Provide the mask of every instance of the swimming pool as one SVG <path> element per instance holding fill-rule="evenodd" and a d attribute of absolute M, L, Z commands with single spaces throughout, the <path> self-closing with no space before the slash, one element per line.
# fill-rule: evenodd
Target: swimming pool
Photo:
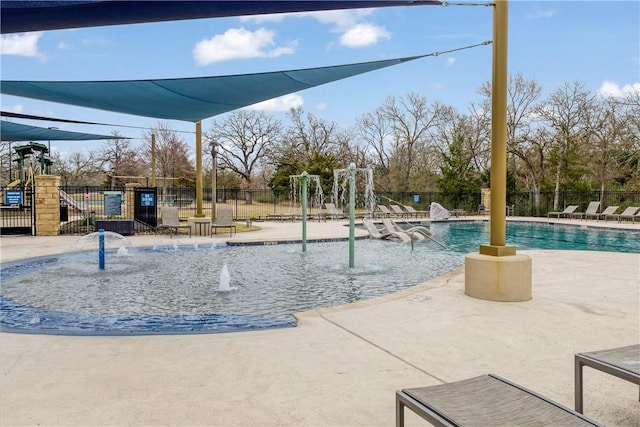
<path fill-rule="evenodd" d="M 465 253 L 473 252 L 490 238 L 488 224 L 477 222 L 431 223 L 432 235 L 449 249 L 445 250 L 430 241 L 412 245 L 378 240 L 356 240 L 355 268 L 348 268 L 348 242 L 327 242 L 310 244 L 304 254 L 298 244 L 229 246 L 206 248 L 190 246 L 130 249 L 127 254 L 109 251 L 106 271 L 98 271 L 96 253 L 88 252 L 3 264 L 1 271 L 0 329 L 5 331 L 66 334 L 141 334 L 208 333 L 294 326 L 293 313 L 354 302 L 387 294 L 427 281 L 463 265 Z M 594 230 L 563 226 L 508 223 L 507 242 L 521 249 L 568 249 L 640 252 L 640 232 Z M 220 272 L 226 263 L 229 272 L 231 292 L 219 292 Z"/>

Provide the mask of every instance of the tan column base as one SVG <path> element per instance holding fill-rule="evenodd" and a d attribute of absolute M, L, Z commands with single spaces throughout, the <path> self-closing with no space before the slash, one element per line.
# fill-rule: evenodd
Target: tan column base
<path fill-rule="evenodd" d="M 472 297 L 487 300 L 505 302 L 526 301 L 532 299 L 532 262 L 530 256 L 519 254 L 504 256 L 494 256 L 477 253 L 472 253 L 465 256 L 465 293 Z"/>
<path fill-rule="evenodd" d="M 192 236 L 211 236 L 211 222 L 212 224 L 211 218 L 207 217 L 191 217 L 187 219 L 187 223 L 191 228 Z"/>

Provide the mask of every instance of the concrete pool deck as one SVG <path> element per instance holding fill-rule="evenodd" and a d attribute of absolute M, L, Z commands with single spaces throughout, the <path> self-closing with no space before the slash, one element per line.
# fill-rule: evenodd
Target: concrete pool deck
<path fill-rule="evenodd" d="M 350 305 L 301 313 L 296 328 L 221 334 L 115 337 L 73 337 L 0 333 L 0 426 L 55 426 L 392 426 L 395 418 L 395 390 L 454 381 L 487 373 L 498 374 L 564 405 L 573 408 L 573 354 L 628 345 L 640 342 L 640 255 L 604 252 L 539 250 L 522 252 L 533 257 L 533 300 L 519 303 L 496 303 L 465 296 L 463 268 L 404 291 Z M 584 404 L 586 415 L 609 426 L 640 426 L 640 405 L 636 385 L 585 367 Z M 0 237 L 1 262 L 65 252 L 79 237 Z M 233 239 L 252 240 L 292 239 L 300 235 L 300 223 L 265 222 L 261 231 L 241 234 Z M 348 237 L 344 222 L 308 223 L 308 238 Z M 554 219 L 550 222 L 640 230 L 639 224 Z M 158 240 L 158 236 L 131 236 L 134 246 L 147 246 Z M 409 411 L 406 416 L 407 426 L 429 425 Z M 179 238 L 184 244 L 197 239 Z M 201 236 L 197 241 L 212 241 Z"/>

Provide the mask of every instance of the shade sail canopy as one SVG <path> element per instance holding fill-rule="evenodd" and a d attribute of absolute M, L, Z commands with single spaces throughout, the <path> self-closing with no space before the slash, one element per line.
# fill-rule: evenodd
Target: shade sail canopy
<path fill-rule="evenodd" d="M 4 94 L 36 99 L 148 117 L 189 121 L 194 122 L 280 96 L 345 78 L 424 57 L 429 55 L 417 56 L 354 64 L 285 71 L 212 77 L 148 80 L 105 81 L 0 81 L 0 92 Z"/>
<path fill-rule="evenodd" d="M 96 140 L 115 139 L 114 135 L 102 135 L 59 130 L 21 124 L 2 120 L 0 123 L 0 140 L 5 141 L 69 141 Z M 123 137 L 117 137 L 123 139 L 130 139 Z"/>
<path fill-rule="evenodd" d="M 126 24 L 235 16 L 327 10 L 416 5 L 440 5 L 440 1 L 429 0 L 423 1 L 401 0 L 336 0 L 314 1 L 297 0 L 275 1 L 224 0 L 212 1 L 111 1 L 100 0 L 28 1 L 11 1 L 1 0 L 0 29 L 2 33 L 9 33 Z"/>

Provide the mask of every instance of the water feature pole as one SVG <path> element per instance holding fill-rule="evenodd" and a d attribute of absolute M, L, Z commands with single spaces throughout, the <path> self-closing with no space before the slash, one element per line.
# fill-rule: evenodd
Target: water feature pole
<path fill-rule="evenodd" d="M 99 267 L 100 271 L 105 269 L 105 242 L 104 229 L 100 229 L 98 230 L 99 234 L 99 248 L 98 252 L 99 260 Z"/>
<path fill-rule="evenodd" d="M 349 267 L 352 268 L 354 267 L 355 250 L 355 181 L 356 167 L 354 163 L 350 163 L 348 167 L 350 192 L 349 193 Z"/>
<path fill-rule="evenodd" d="M 302 251 L 306 253 L 307 235 L 307 184 L 308 174 L 305 170 L 301 175 L 302 183 L 301 199 L 302 209 Z"/>

